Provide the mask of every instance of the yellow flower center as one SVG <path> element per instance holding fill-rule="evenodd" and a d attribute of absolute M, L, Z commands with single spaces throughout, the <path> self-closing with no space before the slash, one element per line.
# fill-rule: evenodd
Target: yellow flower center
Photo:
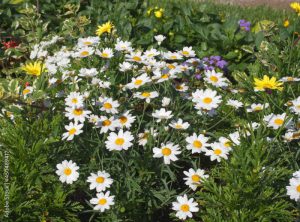
<path fill-rule="evenodd" d="M 70 168 L 66 168 L 65 170 L 64 168 L 64 174 L 68 176 L 72 173 L 72 170 Z"/>
<path fill-rule="evenodd" d="M 258 106 L 253 109 L 256 111 L 261 111 L 262 109 L 262 107 Z"/>
<path fill-rule="evenodd" d="M 139 62 L 140 60 L 141 62 L 141 58 L 138 56 L 134 56 L 132 59 L 135 61 Z"/>
<path fill-rule="evenodd" d="M 73 102 L 71 103 L 77 104 L 78 102 L 77 98 L 73 98 L 71 101 Z"/>
<path fill-rule="evenodd" d="M 173 59 L 177 59 L 177 56 L 174 55 L 169 58 Z"/>
<path fill-rule="evenodd" d="M 299 192 L 300 194 L 300 186 L 299 184 L 296 188 L 297 192 Z"/>
<path fill-rule="evenodd" d="M 195 175 L 191 175 L 193 176 L 191 177 L 193 182 L 199 182 L 200 180 L 200 176 L 196 174 L 193 174 Z"/>
<path fill-rule="evenodd" d="M 25 95 L 31 92 L 30 91 L 29 89 L 24 89 L 23 91 L 23 95 Z"/>
<path fill-rule="evenodd" d="M 81 109 L 74 109 L 73 114 L 77 116 L 79 116 L 83 114 L 83 110 Z"/>
<path fill-rule="evenodd" d="M 74 128 L 73 128 L 69 130 L 69 134 L 72 135 L 74 135 L 76 133 L 76 129 Z"/>
<path fill-rule="evenodd" d="M 96 182 L 99 183 L 103 183 L 105 180 L 105 178 L 100 176 L 96 178 Z"/>
<path fill-rule="evenodd" d="M 212 101 L 213 100 L 209 97 L 207 97 L 203 99 L 203 102 L 206 104 L 210 104 Z"/>
<path fill-rule="evenodd" d="M 167 79 L 169 76 L 169 74 L 165 74 L 160 77 L 163 79 Z"/>
<path fill-rule="evenodd" d="M 175 69 L 177 67 L 173 66 L 175 65 L 169 64 L 166 66 L 170 69 Z"/>
<path fill-rule="evenodd" d="M 111 109 L 112 108 L 112 104 L 107 102 L 103 104 L 103 107 L 106 109 Z"/>
<path fill-rule="evenodd" d="M 98 204 L 101 205 L 105 205 L 107 202 L 108 201 L 104 198 L 100 199 L 99 198 Z"/>
<path fill-rule="evenodd" d="M 189 205 L 185 204 L 184 203 L 181 207 L 181 211 L 186 212 L 190 211 L 189 210 Z"/>
<path fill-rule="evenodd" d="M 89 52 L 87 51 L 83 51 L 79 54 L 82 56 L 88 56 L 89 54 Z"/>
<path fill-rule="evenodd" d="M 125 124 L 127 121 L 128 120 L 127 117 L 123 116 L 122 115 L 119 119 L 119 121 L 123 124 Z"/>
<path fill-rule="evenodd" d="M 165 156 L 169 156 L 172 152 L 170 148 L 166 147 L 162 149 L 162 154 Z"/>
<path fill-rule="evenodd" d="M 143 92 L 141 95 L 144 97 L 148 98 L 148 96 L 149 98 L 151 94 L 148 92 Z"/>
<path fill-rule="evenodd" d="M 183 86 L 181 85 L 177 85 L 175 88 L 178 90 L 183 90 Z"/>
<path fill-rule="evenodd" d="M 216 83 L 217 81 L 218 83 L 218 77 L 214 76 L 211 76 L 210 79 L 211 81 Z"/>
<path fill-rule="evenodd" d="M 219 149 L 215 149 L 217 150 L 214 150 L 214 154 L 219 155 L 223 152 Z"/>
<path fill-rule="evenodd" d="M 193 142 L 193 146 L 197 148 L 201 148 L 202 147 L 202 143 L 198 140 L 196 140 Z"/>
<path fill-rule="evenodd" d="M 231 141 L 228 141 L 224 143 L 224 146 L 227 147 L 227 148 L 231 146 Z"/>
<path fill-rule="evenodd" d="M 295 79 L 292 77 L 287 77 L 287 81 L 293 81 Z"/>
<path fill-rule="evenodd" d="M 189 53 L 188 51 L 183 51 L 182 54 L 186 56 L 190 54 Z"/>
<path fill-rule="evenodd" d="M 282 125 L 284 121 L 281 119 L 278 118 L 274 120 L 274 123 L 277 125 Z"/>
<path fill-rule="evenodd" d="M 107 119 L 102 122 L 102 126 L 107 126 L 111 125 L 111 121 Z"/>
<path fill-rule="evenodd" d="M 85 41 L 84 44 L 85 45 L 91 45 L 93 43 L 89 41 Z"/>
<path fill-rule="evenodd" d="M 108 53 L 102 53 L 101 56 L 105 58 L 107 58 L 109 56 Z"/>
<path fill-rule="evenodd" d="M 140 79 L 136 79 L 138 80 L 135 80 L 134 84 L 137 85 L 141 85 L 143 82 L 144 81 Z"/>
<path fill-rule="evenodd" d="M 115 144 L 120 146 L 124 144 L 125 140 L 122 138 L 118 138 L 115 140 Z"/>
<path fill-rule="evenodd" d="M 176 129 L 180 129 L 184 127 L 183 126 L 179 124 L 176 124 L 175 127 Z"/>

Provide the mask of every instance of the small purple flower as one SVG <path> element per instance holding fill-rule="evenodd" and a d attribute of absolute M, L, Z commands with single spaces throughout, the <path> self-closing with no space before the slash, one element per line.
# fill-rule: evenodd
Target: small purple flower
<path fill-rule="evenodd" d="M 219 56 L 211 56 L 210 59 L 216 61 L 220 61 L 221 59 L 221 57 Z"/>
<path fill-rule="evenodd" d="M 225 60 L 222 60 L 218 61 L 216 65 L 221 69 L 225 68 L 227 66 L 227 62 Z"/>
<path fill-rule="evenodd" d="M 196 74 L 195 77 L 195 78 L 199 80 L 200 78 L 201 80 L 201 75 L 200 74 Z"/>
<path fill-rule="evenodd" d="M 246 31 L 250 31 L 251 22 L 250 24 L 250 22 L 243 19 L 241 20 L 239 20 L 239 25 L 242 30 Z"/>

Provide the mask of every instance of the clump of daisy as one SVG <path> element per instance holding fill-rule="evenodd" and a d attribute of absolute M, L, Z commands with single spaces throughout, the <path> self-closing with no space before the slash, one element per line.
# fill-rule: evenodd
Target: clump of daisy
<path fill-rule="evenodd" d="M 183 172 L 187 177 L 184 178 L 185 182 L 186 180 L 185 184 L 191 188 L 191 189 L 195 191 L 197 188 L 201 183 L 201 182 L 209 177 L 207 174 L 206 176 L 204 170 L 200 169 L 195 170 L 191 168 L 189 171 L 185 171 Z"/>
<path fill-rule="evenodd" d="M 57 168 L 56 173 L 59 177 L 59 180 L 63 183 L 71 184 L 77 180 L 79 176 L 79 174 L 77 171 L 79 168 L 76 163 L 75 163 L 71 160 L 69 161 L 65 160 L 61 163 L 56 165 Z"/>
<path fill-rule="evenodd" d="M 99 171 L 95 174 L 96 173 L 90 173 L 92 174 L 88 177 L 87 182 L 91 183 L 90 184 L 90 188 L 91 190 L 96 189 L 97 192 L 100 192 L 105 190 L 110 187 L 113 182 L 114 181 L 110 178 L 110 174 L 105 171 Z"/>
<path fill-rule="evenodd" d="M 95 205 L 93 209 L 95 210 L 99 210 L 100 212 L 104 212 L 105 210 L 109 210 L 111 206 L 112 206 L 116 203 L 114 203 L 114 197 L 116 196 L 110 196 L 110 191 L 108 191 L 105 193 L 101 192 L 96 194 L 96 198 L 92 198 L 90 201 L 91 204 Z"/>
<path fill-rule="evenodd" d="M 289 186 L 286 186 L 287 191 L 287 195 L 289 195 L 291 199 L 296 200 L 294 201 L 299 201 L 300 199 L 300 170 L 294 173 L 292 178 L 291 178 L 289 182 Z"/>
<path fill-rule="evenodd" d="M 176 211 L 176 217 L 177 217 L 182 220 L 185 220 L 188 216 L 188 218 L 192 218 L 193 217 L 192 213 L 197 212 L 199 211 L 198 204 L 196 201 L 195 203 L 193 198 L 188 199 L 187 195 L 185 193 L 185 195 L 177 197 L 177 201 L 172 203 L 172 209 Z"/>
<path fill-rule="evenodd" d="M 166 164 L 170 164 L 171 161 L 175 161 L 178 160 L 178 159 L 176 155 L 180 154 L 181 152 L 178 145 L 174 145 L 173 143 L 169 142 L 165 143 L 167 144 L 162 143 L 161 146 L 161 148 L 156 148 L 158 147 L 153 148 L 153 153 L 154 153 L 153 157 L 156 158 L 161 158 L 163 157 L 165 165 Z"/>
<path fill-rule="evenodd" d="M 106 143 L 105 141 L 106 147 L 109 151 L 117 150 L 118 151 L 122 150 L 126 150 L 133 145 L 131 141 L 134 139 L 130 131 L 125 131 L 121 130 L 117 133 L 111 132 L 107 138 L 107 139 Z"/>

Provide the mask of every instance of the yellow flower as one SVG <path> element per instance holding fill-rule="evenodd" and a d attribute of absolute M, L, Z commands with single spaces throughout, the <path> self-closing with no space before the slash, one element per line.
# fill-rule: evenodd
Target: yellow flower
<path fill-rule="evenodd" d="M 148 17 L 151 13 L 153 9 L 151 8 L 150 7 L 147 11 L 147 12 Z"/>
<path fill-rule="evenodd" d="M 111 33 L 112 29 L 114 28 L 113 24 L 109 21 L 107 23 L 103 24 L 100 26 L 99 25 L 97 31 L 96 29 L 96 33 L 99 37 L 100 36 L 104 33 Z"/>
<path fill-rule="evenodd" d="M 154 14 L 156 18 L 161 18 L 163 15 L 163 10 L 161 7 L 160 9 L 155 11 Z"/>
<path fill-rule="evenodd" d="M 27 74 L 36 76 L 40 76 L 40 75 L 45 69 L 44 64 L 43 64 L 39 61 L 37 61 L 33 63 L 28 63 L 21 67 L 21 70 L 25 71 Z"/>
<path fill-rule="evenodd" d="M 274 90 L 278 90 L 282 91 L 283 89 L 282 84 L 284 83 L 280 82 L 277 82 L 275 77 L 270 78 L 264 74 L 263 79 L 254 78 L 255 90 L 259 91 L 263 91 L 269 89 Z"/>
<path fill-rule="evenodd" d="M 283 23 L 283 26 L 287 28 L 290 24 L 289 20 L 287 19 L 285 19 Z"/>
<path fill-rule="evenodd" d="M 300 3 L 294 2 L 293 1 L 290 5 L 291 8 L 297 13 L 298 13 L 298 16 L 300 16 Z"/>

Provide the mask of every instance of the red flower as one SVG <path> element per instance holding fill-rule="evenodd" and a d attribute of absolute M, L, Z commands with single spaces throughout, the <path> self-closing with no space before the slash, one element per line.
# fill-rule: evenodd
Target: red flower
<path fill-rule="evenodd" d="M 16 42 L 17 41 L 11 40 L 6 42 L 3 41 L 2 43 L 5 49 L 14 48 L 18 46 L 20 44 Z"/>

